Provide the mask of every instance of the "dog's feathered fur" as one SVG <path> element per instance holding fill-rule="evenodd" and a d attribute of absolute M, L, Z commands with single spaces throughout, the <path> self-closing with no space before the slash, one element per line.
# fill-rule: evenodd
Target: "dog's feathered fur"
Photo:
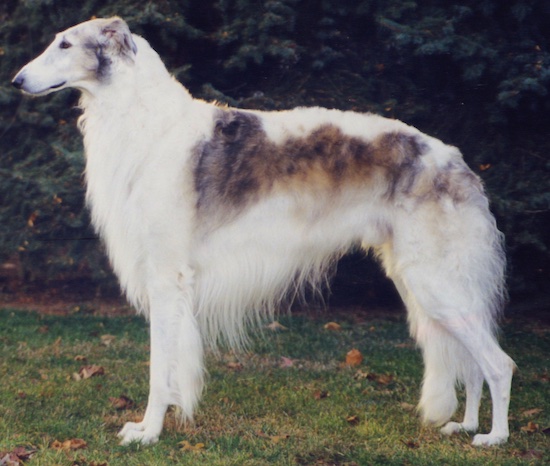
<path fill-rule="evenodd" d="M 151 320 L 150 396 L 143 422 L 126 424 L 120 434 L 124 444 L 136 440 L 145 443 L 157 441 L 168 405 L 180 406 L 183 416 L 191 419 L 203 386 L 203 344 L 223 340 L 236 347 L 244 341 L 248 324 L 257 324 L 265 314 L 276 310 L 283 296 L 309 283 L 314 287 L 323 282 L 335 261 L 353 246 L 373 249 L 407 305 L 411 332 L 423 351 L 425 371 L 420 408 L 425 421 L 443 425 L 456 410 L 455 383 L 464 383 L 468 395 L 464 423 L 449 422 L 442 431 L 477 430 L 481 387 L 486 379 L 493 399 L 493 428 L 489 434 L 475 436 L 474 445 L 489 445 L 504 442 L 508 436 L 507 414 L 513 363 L 498 345 L 495 336 L 496 322 L 503 303 L 505 261 L 502 242 L 481 183 L 464 162 L 459 151 L 400 122 L 369 114 L 310 108 L 271 113 L 224 108 L 196 100 L 168 73 L 157 54 L 119 18 L 88 21 L 59 34 L 47 50 L 18 73 L 12 84 L 31 94 L 40 95 L 71 86 L 82 91 L 80 127 L 85 142 L 87 195 L 94 226 L 104 240 L 112 265 L 130 302 Z"/>

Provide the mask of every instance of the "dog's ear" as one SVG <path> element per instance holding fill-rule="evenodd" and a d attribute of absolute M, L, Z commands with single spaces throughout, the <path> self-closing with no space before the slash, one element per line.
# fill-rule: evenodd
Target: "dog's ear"
<path fill-rule="evenodd" d="M 105 44 L 112 48 L 115 52 L 127 57 L 131 57 L 137 53 L 137 47 L 132 37 L 132 35 L 128 26 L 121 18 L 114 17 L 107 20 L 101 31 Z"/>

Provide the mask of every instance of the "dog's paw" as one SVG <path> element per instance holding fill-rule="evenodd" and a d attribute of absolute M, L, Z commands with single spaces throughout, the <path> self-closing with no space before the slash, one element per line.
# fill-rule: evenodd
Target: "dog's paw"
<path fill-rule="evenodd" d="M 155 443 L 158 441 L 160 432 L 152 431 L 152 429 L 148 429 L 146 425 L 142 422 L 139 423 L 127 422 L 118 434 L 118 437 L 121 438 L 120 445 L 128 445 L 135 442 L 143 445 L 147 445 Z"/>
<path fill-rule="evenodd" d="M 493 446 L 502 444 L 506 442 L 508 438 L 507 434 L 500 435 L 496 434 L 490 433 L 488 434 L 479 434 L 475 435 L 473 440 L 472 445 L 477 446 Z"/>
<path fill-rule="evenodd" d="M 462 432 L 473 432 L 477 430 L 477 425 L 470 425 L 463 423 L 449 422 L 439 430 L 445 435 L 451 435 L 456 434 Z"/>

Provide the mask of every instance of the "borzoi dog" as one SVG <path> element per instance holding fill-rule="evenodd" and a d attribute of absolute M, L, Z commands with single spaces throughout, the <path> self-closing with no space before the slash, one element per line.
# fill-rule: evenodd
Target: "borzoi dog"
<path fill-rule="evenodd" d="M 124 445 L 137 440 L 144 444 L 157 442 L 169 404 L 178 406 L 183 418 L 191 419 L 204 386 L 203 346 L 222 340 L 235 347 L 244 343 L 247 328 L 275 310 L 286 294 L 324 281 L 332 264 L 353 246 L 373 249 L 407 306 L 410 331 L 423 352 L 425 371 L 419 408 L 425 422 L 441 425 L 449 421 L 457 406 L 455 384 L 464 384 L 467 395 L 464 421 L 447 423 L 442 429 L 445 434 L 478 429 L 478 410 L 485 379 L 490 389 L 493 406 L 492 431 L 474 436 L 474 445 L 495 445 L 506 441 L 509 434 L 507 416 L 514 363 L 496 343 L 496 321 L 503 302 L 505 261 L 501 234 L 497 229 L 479 178 L 467 167 L 459 151 L 401 122 L 373 115 L 314 108 L 267 112 L 226 108 L 195 99 L 169 74 L 158 55 L 143 38 L 132 34 L 123 19 L 94 19 L 59 33 L 44 53 L 28 64 L 13 78 L 13 85 L 31 95 L 43 95 L 71 87 L 81 91 L 79 127 L 83 134 L 86 154 L 87 201 L 95 228 L 103 239 L 113 267 L 130 302 L 150 320 L 150 393 L 143 422 L 125 424 L 119 435 Z"/>

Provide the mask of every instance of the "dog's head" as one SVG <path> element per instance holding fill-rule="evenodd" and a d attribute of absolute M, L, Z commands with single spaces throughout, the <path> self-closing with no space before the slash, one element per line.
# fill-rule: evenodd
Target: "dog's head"
<path fill-rule="evenodd" d="M 134 56 L 137 52 L 137 48 L 127 24 L 121 19 L 117 17 L 106 19 L 95 19 L 82 23 L 57 34 L 54 40 L 42 54 L 22 68 L 17 74 L 12 81 L 13 86 L 29 94 L 36 95 L 44 95 L 62 89 L 70 87 L 88 90 L 108 80 L 113 64 L 118 61 L 132 61 Z"/>

